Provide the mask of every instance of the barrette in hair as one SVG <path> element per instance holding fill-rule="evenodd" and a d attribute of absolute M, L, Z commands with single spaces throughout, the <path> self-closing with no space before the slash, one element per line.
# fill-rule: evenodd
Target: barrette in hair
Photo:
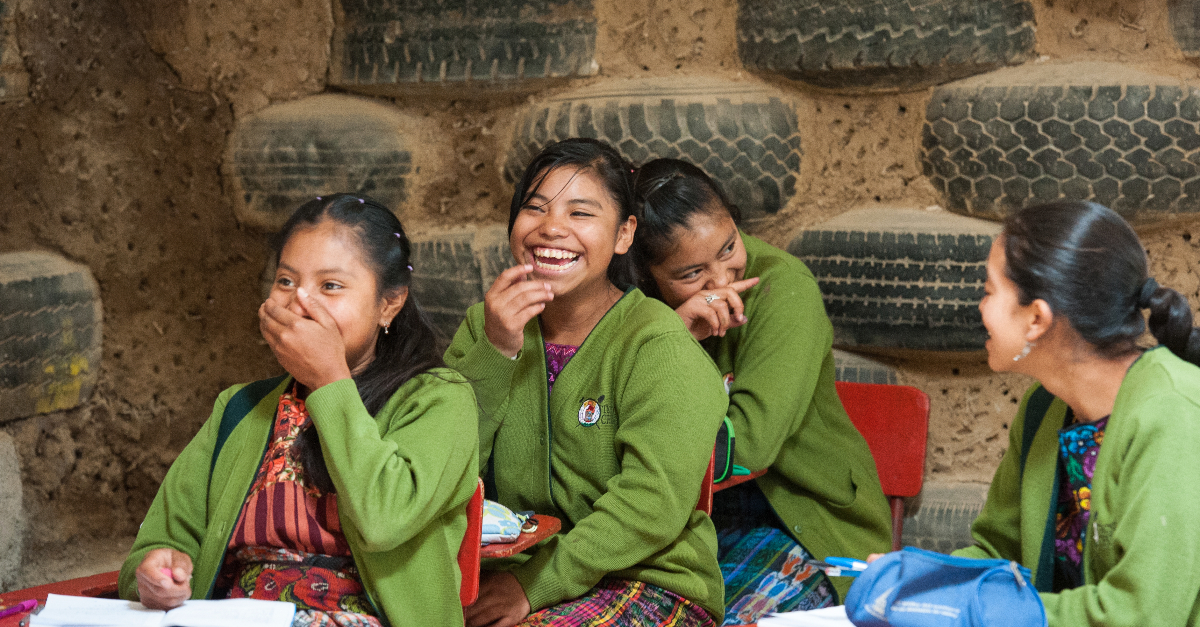
<path fill-rule="evenodd" d="M 316 196 L 316 198 L 318 201 L 322 200 L 322 197 L 320 196 Z"/>
<path fill-rule="evenodd" d="M 365 200 L 362 198 L 358 198 L 358 202 L 361 204 L 365 204 Z"/>
<path fill-rule="evenodd" d="M 400 238 L 402 237 L 400 233 L 397 232 L 392 234 L 398 238 Z"/>
<path fill-rule="evenodd" d="M 407 270 L 411 272 L 413 271 L 413 266 L 409 265 L 407 265 Z"/>
<path fill-rule="evenodd" d="M 642 196 L 646 198 L 653 194 L 670 181 L 683 178 L 682 173 L 675 172 L 663 177 L 655 182 Z"/>

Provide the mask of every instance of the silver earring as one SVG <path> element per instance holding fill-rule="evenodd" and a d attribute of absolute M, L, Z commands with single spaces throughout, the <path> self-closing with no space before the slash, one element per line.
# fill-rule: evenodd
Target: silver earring
<path fill-rule="evenodd" d="M 1027 356 L 1030 352 L 1032 348 L 1036 346 L 1036 343 L 1034 342 L 1027 341 L 1024 347 L 1020 353 L 1013 357 L 1013 361 L 1016 362 Z"/>
<path fill-rule="evenodd" d="M 383 326 L 383 331 L 386 336 L 389 332 L 390 324 L 388 325 Z"/>

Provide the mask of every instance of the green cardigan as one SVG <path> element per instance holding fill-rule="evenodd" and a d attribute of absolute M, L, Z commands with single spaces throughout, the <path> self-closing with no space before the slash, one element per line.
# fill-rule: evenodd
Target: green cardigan
<path fill-rule="evenodd" d="M 463 625 L 463 616 L 458 594 L 460 575 L 456 559 L 466 528 L 465 506 L 477 484 L 476 406 L 472 390 L 461 376 L 447 369 L 438 369 L 406 381 L 374 418 L 365 409 L 352 379 L 335 382 L 311 392 L 305 404 L 320 433 L 323 454 L 338 495 L 339 520 L 367 592 L 382 618 L 396 625 Z M 210 418 L 172 464 L 150 508 L 120 575 L 120 595 L 127 599 L 137 599 L 135 572 L 148 550 L 171 547 L 189 555 L 193 562 L 192 599 L 208 599 L 223 561 L 226 547 L 267 446 L 280 396 L 293 382 L 288 377 L 243 419 L 224 444 L 210 480 L 209 469 L 217 433 L 226 404 L 242 385 L 225 390 L 218 398 Z"/>
<path fill-rule="evenodd" d="M 1037 384 L 1025 395 L 1009 433 L 1009 445 L 992 482 L 984 508 L 971 529 L 977 545 L 954 552 L 959 556 L 1016 560 L 1035 573 L 1046 609 L 1049 627 L 1093 625 L 1111 627 L 1197 626 L 1200 620 L 1200 499 L 1200 370 L 1161 347 L 1145 352 L 1131 367 L 1122 381 L 1095 465 L 1091 491 L 1091 509 L 1083 555 L 1084 585 L 1057 594 L 1047 592 L 1052 581 L 1052 560 L 1042 561 L 1044 542 L 1053 551 L 1051 502 L 1058 480 L 1058 430 L 1064 426 L 1067 407 L 1060 399 L 1054 399 L 1032 441 L 1022 475 L 1020 461 L 1026 406 Z"/>
<path fill-rule="evenodd" d="M 534 611 L 580 597 L 606 576 L 654 584 L 699 604 L 715 617 L 724 616 L 723 583 L 716 556 L 716 533 L 709 516 L 694 509 L 727 403 L 716 369 L 673 311 L 633 288 L 608 311 L 558 377 L 550 395 L 539 318 L 526 325 L 524 345 L 515 361 L 503 356 L 485 336 L 483 303 L 471 307 L 447 352 L 445 360 L 472 381 L 481 407 L 479 427 L 482 469 L 491 465 L 499 502 L 517 510 L 531 510 L 563 519 L 563 531 L 537 548 L 514 572 Z"/>
<path fill-rule="evenodd" d="M 768 473 L 755 481 L 791 534 L 819 560 L 832 555 L 865 558 L 868 554 L 891 550 L 890 511 L 867 443 L 847 416 L 836 391 L 832 344 L 833 333 L 815 278 L 801 260 L 758 239 L 742 233 L 747 256 L 746 277 L 760 277 L 760 283 L 743 294 L 748 323 L 703 343 L 722 373 L 731 373 L 729 416 L 734 425 L 736 462 L 754 472 L 767 467 Z M 832 578 L 843 599 L 852 580 L 848 578 Z"/>

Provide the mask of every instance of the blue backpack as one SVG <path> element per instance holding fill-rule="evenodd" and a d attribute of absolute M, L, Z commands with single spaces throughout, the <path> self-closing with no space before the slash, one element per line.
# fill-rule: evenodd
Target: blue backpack
<path fill-rule="evenodd" d="M 890 553 L 873 562 L 853 583 L 845 600 L 848 619 L 857 627 L 1045 627 L 1047 623 L 1044 606 L 1031 580 L 1030 571 L 1016 562 L 999 559 L 979 559 L 951 556 L 906 546 L 902 551 Z"/>

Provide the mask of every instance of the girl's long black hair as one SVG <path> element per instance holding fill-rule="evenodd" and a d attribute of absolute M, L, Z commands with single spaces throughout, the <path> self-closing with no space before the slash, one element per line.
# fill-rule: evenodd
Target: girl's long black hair
<path fill-rule="evenodd" d="M 637 170 L 634 182 L 635 203 L 638 226 L 635 236 L 633 250 L 641 288 L 647 295 L 661 299 L 661 293 L 648 267 L 661 263 L 666 254 L 674 248 L 678 229 L 686 229 L 694 214 L 718 211 L 726 211 L 736 224 L 740 224 L 740 212 L 737 206 L 731 203 L 718 184 L 697 166 L 677 159 L 664 158 L 650 161 Z"/>
<path fill-rule="evenodd" d="M 1138 350 L 1137 341 L 1147 327 L 1141 310 L 1149 309 L 1150 334 L 1179 357 L 1200 366 L 1200 330 L 1193 328 L 1193 316 L 1186 297 L 1170 288 L 1160 286 L 1148 274 L 1146 253 L 1133 230 L 1119 214 L 1097 203 L 1085 201 L 1058 201 L 1025 208 L 1007 217 L 1003 231 L 1007 275 L 1017 286 L 1019 303 L 1027 305 L 1036 299 L 1045 300 L 1054 314 L 1065 317 L 1080 336 L 1105 357 L 1118 357 Z"/>
<path fill-rule="evenodd" d="M 272 242 L 277 265 L 284 247 L 296 231 L 313 227 L 327 220 L 350 229 L 357 237 L 363 262 L 375 274 L 378 298 L 390 296 L 411 284 L 411 245 L 399 220 L 383 205 L 369 198 L 350 193 L 315 198 L 298 208 L 275 236 Z M 402 308 L 392 320 L 387 333 L 379 332 L 375 343 L 374 360 L 354 378 L 360 396 L 368 412 L 375 416 L 401 385 L 419 374 L 444 365 L 437 332 L 410 292 Z M 328 493 L 335 491 L 321 452 L 319 433 L 311 423 L 299 435 L 294 444 L 309 483 Z"/>
<path fill-rule="evenodd" d="M 508 230 L 510 236 L 517 217 L 521 210 L 539 190 L 546 177 L 551 171 L 560 167 L 589 168 L 596 174 L 620 212 L 618 225 L 623 224 L 633 213 L 632 165 L 615 149 L 607 143 L 592 138 L 570 138 L 550 144 L 531 160 L 515 188 L 511 203 Z M 635 268 L 627 253 L 613 256 L 607 271 L 608 279 L 621 290 L 637 284 Z"/>

